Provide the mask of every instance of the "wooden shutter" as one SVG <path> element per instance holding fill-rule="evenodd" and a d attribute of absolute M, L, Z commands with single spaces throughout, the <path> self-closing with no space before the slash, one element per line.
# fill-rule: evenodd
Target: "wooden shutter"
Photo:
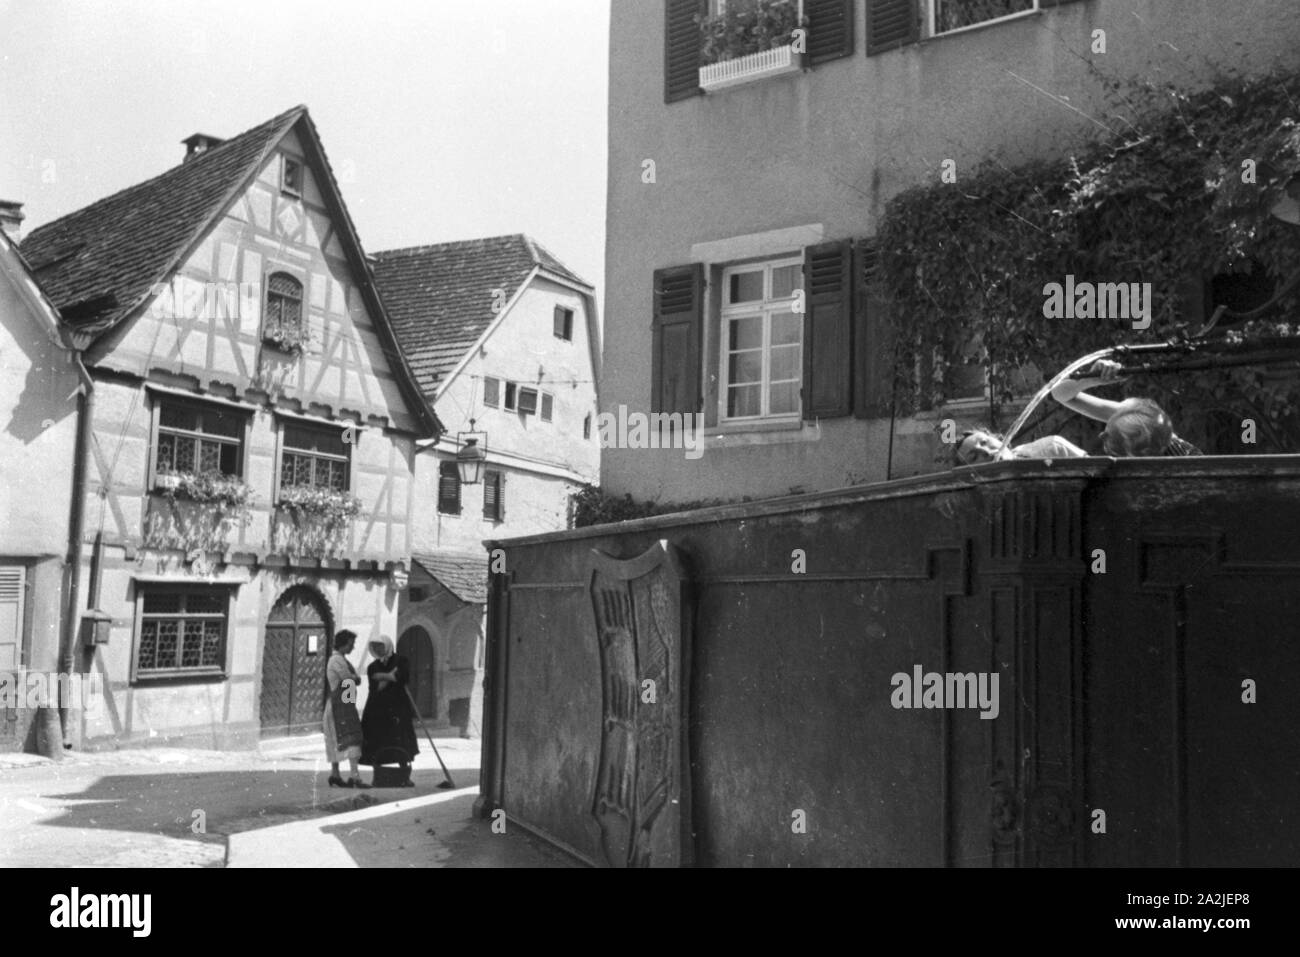
<path fill-rule="evenodd" d="M 553 396 L 548 393 L 542 393 L 541 398 L 541 409 L 540 416 L 542 420 L 548 422 L 552 421 L 553 415 Z"/>
<path fill-rule="evenodd" d="M 457 464 L 453 461 L 443 461 L 440 465 L 438 511 L 444 514 L 459 515 L 461 510 L 461 486 Z"/>
<path fill-rule="evenodd" d="M 518 411 L 526 415 L 533 415 L 537 414 L 538 408 L 538 391 L 530 388 L 521 388 L 518 393 Z"/>
<path fill-rule="evenodd" d="M 810 65 L 852 55 L 854 43 L 854 9 L 856 0 L 806 0 L 804 9 L 809 22 L 808 53 Z"/>
<path fill-rule="evenodd" d="M 703 11 L 700 0 L 665 0 L 665 102 L 670 103 L 699 94 L 699 73 L 702 38 L 700 29 L 694 18 Z"/>
<path fill-rule="evenodd" d="M 803 355 L 804 363 L 803 418 L 846 416 L 851 413 L 852 357 L 852 244 L 848 240 L 810 247 L 805 251 L 804 274 L 805 305 Z"/>
<path fill-rule="evenodd" d="M 652 344 L 652 383 L 651 412 L 694 413 L 699 411 L 702 403 L 701 388 L 701 337 L 703 317 L 703 264 L 655 270 L 653 283 L 654 317 Z"/>
<path fill-rule="evenodd" d="M 879 252 L 874 240 L 861 240 L 854 245 L 854 276 L 857 286 L 855 298 L 854 369 L 854 415 L 859 418 L 885 417 L 891 414 L 894 400 L 894 337 L 887 301 L 879 277 Z"/>
<path fill-rule="evenodd" d="M 555 337 L 568 341 L 572 340 L 572 329 L 573 311 L 558 305 L 554 308 L 553 333 Z"/>
<path fill-rule="evenodd" d="M 500 401 L 500 380 L 494 377 L 485 377 L 484 382 L 484 406 L 497 407 Z"/>
<path fill-rule="evenodd" d="M 504 478 L 503 473 L 495 471 L 489 471 L 485 473 L 484 486 L 484 500 L 483 513 L 485 518 L 499 521 L 503 521 L 503 494 Z"/>
<path fill-rule="evenodd" d="M 0 672 L 17 670 L 21 664 L 26 570 L 24 566 L 9 565 L 0 567 Z"/>
<path fill-rule="evenodd" d="M 920 9 L 918 0 L 867 0 L 867 55 L 871 56 L 918 41 L 920 36 Z"/>

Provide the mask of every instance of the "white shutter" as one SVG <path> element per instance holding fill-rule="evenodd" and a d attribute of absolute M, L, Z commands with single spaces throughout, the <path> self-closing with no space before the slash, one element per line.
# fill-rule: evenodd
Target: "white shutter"
<path fill-rule="evenodd" d="M 0 671 L 13 671 L 18 669 L 21 659 L 24 612 L 25 582 L 25 566 L 0 566 Z"/>

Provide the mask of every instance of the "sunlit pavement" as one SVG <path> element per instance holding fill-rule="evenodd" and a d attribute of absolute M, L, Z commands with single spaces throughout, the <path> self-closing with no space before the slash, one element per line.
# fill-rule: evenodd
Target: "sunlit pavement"
<path fill-rule="evenodd" d="M 520 832 L 495 834 L 487 822 L 471 820 L 470 811 L 477 792 L 480 742 L 445 738 L 436 743 L 458 789 L 437 790 L 444 777 L 426 741 L 413 769 L 414 788 L 352 790 L 327 787 L 329 768 L 320 736 L 264 743 L 259 752 L 216 752 L 186 749 L 157 749 L 67 754 L 61 763 L 24 755 L 0 754 L 0 867 L 49 866 L 92 867 L 223 867 L 230 847 L 232 866 L 567 866 L 567 859 Z M 362 779 L 370 781 L 370 769 L 362 768 Z"/>

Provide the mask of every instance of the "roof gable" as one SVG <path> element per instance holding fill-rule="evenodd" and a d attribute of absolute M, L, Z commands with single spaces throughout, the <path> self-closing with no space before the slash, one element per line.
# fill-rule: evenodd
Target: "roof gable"
<path fill-rule="evenodd" d="M 399 342 L 424 393 L 431 398 L 462 359 L 498 317 L 506 303 L 511 302 L 537 268 L 589 290 L 590 286 L 539 244 L 523 234 L 503 236 L 384 251 L 373 255 L 375 278 Z"/>
<path fill-rule="evenodd" d="M 307 112 L 301 105 L 187 160 L 163 174 L 123 190 L 34 230 L 20 246 L 34 273 L 69 325 L 84 333 L 99 334 L 118 325 L 149 298 L 154 284 L 164 281 L 172 269 L 201 238 L 215 218 L 255 174 L 280 138 Z"/>
<path fill-rule="evenodd" d="M 152 298 L 155 287 L 166 280 L 211 233 L 227 210 L 254 182 L 281 141 L 293 130 L 313 172 L 321 200 L 338 228 L 335 233 L 407 405 L 425 430 L 437 435 L 442 429 L 400 350 L 374 284 L 369 265 L 316 130 L 305 106 L 299 106 L 194 156 L 166 173 L 106 198 L 33 231 L 21 247 L 34 272 L 62 314 L 63 321 L 82 335 L 103 336 L 138 315 Z"/>

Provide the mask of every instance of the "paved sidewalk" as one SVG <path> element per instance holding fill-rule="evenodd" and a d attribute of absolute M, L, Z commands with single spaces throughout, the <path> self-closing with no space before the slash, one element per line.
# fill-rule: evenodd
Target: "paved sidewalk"
<path fill-rule="evenodd" d="M 382 867 L 487 867 L 548 868 L 578 866 L 572 859 L 506 821 L 504 833 L 494 833 L 489 822 L 473 819 L 471 815 L 478 788 L 474 787 L 404 800 L 322 818 L 316 818 L 230 835 L 227 867 L 330 867 L 353 868 Z"/>
<path fill-rule="evenodd" d="M 494 835 L 488 822 L 474 821 L 470 813 L 477 791 L 480 742 L 454 738 L 436 741 L 459 790 L 438 791 L 444 775 L 425 741 L 413 767 L 414 788 L 355 791 L 327 787 L 328 768 L 320 735 L 263 742 L 259 751 L 223 752 L 170 748 L 66 753 L 62 762 L 30 755 L 0 754 L 0 867 L 56 866 L 83 867 L 223 867 L 229 845 L 236 846 L 237 866 L 260 866 L 244 847 L 276 848 L 279 866 L 565 866 L 569 860 L 521 831 Z M 370 769 L 362 768 L 363 780 L 370 781 Z"/>

